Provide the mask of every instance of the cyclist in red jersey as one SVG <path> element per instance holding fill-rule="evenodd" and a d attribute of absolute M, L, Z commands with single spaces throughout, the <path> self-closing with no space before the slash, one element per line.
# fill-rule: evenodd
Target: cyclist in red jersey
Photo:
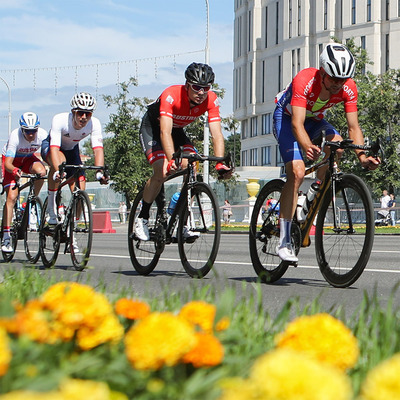
<path fill-rule="evenodd" d="M 298 260 L 291 246 L 291 223 L 296 207 L 299 188 L 304 179 L 305 167 L 302 151 L 308 160 L 318 160 L 322 150 L 313 142 L 319 139 L 323 130 L 326 134 L 328 140 L 343 140 L 335 128 L 324 119 L 324 114 L 326 110 L 338 103 L 343 102 L 348 127 L 349 137 L 356 144 L 364 144 L 364 138 L 358 122 L 357 105 L 357 88 L 355 82 L 351 79 L 355 69 L 355 61 L 353 56 L 346 46 L 332 42 L 326 46 L 320 56 L 320 69 L 308 68 L 299 72 L 288 87 L 282 92 L 277 95 L 273 121 L 273 128 L 286 169 L 287 180 L 282 190 L 280 212 L 280 243 L 276 252 L 283 261 L 296 263 Z M 379 166 L 381 160 L 371 157 L 367 157 L 364 151 L 356 150 L 358 158 L 364 168 L 374 170 Z M 323 178 L 324 171 L 320 168 L 318 179 Z"/>
<path fill-rule="evenodd" d="M 142 120 L 140 131 L 140 138 L 143 150 L 153 169 L 153 175 L 147 182 L 144 189 L 142 209 L 135 223 L 135 233 L 140 240 L 149 240 L 148 223 L 149 213 L 151 205 L 158 195 L 168 175 L 177 171 L 178 167 L 172 159 L 172 154 L 182 145 L 185 151 L 195 152 L 195 148 L 186 135 L 183 128 L 193 122 L 207 111 L 210 132 L 212 137 L 214 152 L 217 157 L 222 157 L 224 153 L 224 138 L 222 132 L 217 95 L 210 90 L 215 78 L 212 68 L 208 64 L 192 63 L 185 70 L 186 85 L 174 85 L 165 89 L 156 102 L 150 104 Z M 231 169 L 222 163 L 216 163 L 216 169 L 222 178 L 230 177 Z M 186 163 L 184 159 L 181 167 L 185 167 Z"/>

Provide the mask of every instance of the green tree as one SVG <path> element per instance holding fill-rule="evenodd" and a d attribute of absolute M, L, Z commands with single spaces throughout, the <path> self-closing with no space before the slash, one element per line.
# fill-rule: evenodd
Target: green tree
<path fill-rule="evenodd" d="M 237 131 L 239 127 L 239 121 L 232 116 L 227 117 L 222 119 L 223 127 L 227 132 L 230 132 L 230 134 L 227 138 L 226 143 L 225 141 L 226 152 L 230 151 L 232 154 L 234 159 L 234 163 L 236 167 L 240 166 L 240 135 Z"/>
<path fill-rule="evenodd" d="M 130 78 L 127 82 L 120 83 L 119 92 L 115 97 L 109 96 L 102 96 L 108 108 L 116 105 L 116 112 L 110 114 L 110 120 L 105 127 L 105 132 L 112 134 L 112 137 L 107 142 L 107 148 L 105 152 L 105 162 L 109 167 L 110 172 L 114 185 L 114 190 L 124 194 L 128 205 L 139 189 L 150 175 L 151 169 L 143 153 L 139 138 L 139 132 L 141 117 L 144 111 L 145 107 L 149 102 L 148 98 L 129 97 L 129 90 L 131 86 L 137 86 L 137 82 L 134 78 Z"/>
<path fill-rule="evenodd" d="M 346 43 L 355 57 L 357 65 L 354 79 L 358 89 L 358 99 L 359 121 L 365 137 L 370 143 L 379 139 L 383 144 L 385 152 L 385 161 L 376 171 L 367 171 L 363 170 L 354 153 L 348 152 L 341 162 L 341 168 L 345 171 L 350 171 L 362 177 L 370 185 L 376 197 L 380 195 L 383 189 L 388 189 L 392 191 L 400 187 L 400 173 L 398 157 L 399 153 L 400 137 L 399 117 L 400 113 L 400 70 L 390 70 L 380 75 L 375 75 L 370 72 L 365 72 L 366 66 L 371 63 L 365 50 L 355 46 L 353 39 Z M 327 114 L 327 120 L 335 126 L 343 137 L 347 137 L 347 125 L 344 112 L 344 108 L 341 104 L 330 109 Z"/>

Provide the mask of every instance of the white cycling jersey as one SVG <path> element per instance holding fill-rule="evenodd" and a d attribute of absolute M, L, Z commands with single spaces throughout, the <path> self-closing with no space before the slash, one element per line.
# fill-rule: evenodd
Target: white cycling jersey
<path fill-rule="evenodd" d="M 90 135 L 91 135 L 91 142 L 92 148 L 103 148 L 103 144 L 102 131 L 100 122 L 97 118 L 93 117 L 89 120 L 86 126 L 79 130 L 74 128 L 72 120 L 73 116 L 72 112 L 68 113 L 61 113 L 54 116 L 52 122 L 50 133 L 50 147 L 57 147 L 63 150 L 72 150 L 80 141 Z"/>
<path fill-rule="evenodd" d="M 7 157 L 12 157 L 16 159 L 21 158 L 27 157 L 32 155 L 40 149 L 43 141 L 48 135 L 47 131 L 39 127 L 37 132 L 36 137 L 33 141 L 29 142 L 25 137 L 22 132 L 21 128 L 14 129 L 11 133 L 7 143 L 3 149 L 3 154 Z"/>

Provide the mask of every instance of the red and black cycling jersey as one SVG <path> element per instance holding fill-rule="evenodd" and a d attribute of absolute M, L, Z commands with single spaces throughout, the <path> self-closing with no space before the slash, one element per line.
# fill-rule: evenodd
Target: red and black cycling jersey
<path fill-rule="evenodd" d="M 152 123 L 156 122 L 161 115 L 173 118 L 173 128 L 182 128 L 195 121 L 195 120 L 206 112 L 208 112 L 208 119 L 209 123 L 222 120 L 220 119 L 218 99 L 214 92 L 209 91 L 206 100 L 202 103 L 193 107 L 191 105 L 185 85 L 173 85 L 164 90 L 158 99 L 153 103 L 148 106 L 148 114 Z"/>
<path fill-rule="evenodd" d="M 306 108 L 306 118 L 323 119 L 326 111 L 337 103 L 344 102 L 344 106 L 345 112 L 357 112 L 357 102 L 358 94 L 356 84 L 351 78 L 347 79 L 342 88 L 337 94 L 332 94 L 327 101 L 321 101 L 319 97 L 321 90 L 321 79 L 319 75 L 319 70 L 315 68 L 306 68 L 298 73 L 290 84 L 281 92 L 277 95 L 275 100 L 278 106 L 282 108 L 286 114 L 292 115 L 291 106 L 297 106 Z"/>

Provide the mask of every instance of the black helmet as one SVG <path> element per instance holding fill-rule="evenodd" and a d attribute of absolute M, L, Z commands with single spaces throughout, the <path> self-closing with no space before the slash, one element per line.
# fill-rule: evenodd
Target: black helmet
<path fill-rule="evenodd" d="M 185 76 L 186 80 L 190 83 L 197 84 L 202 86 L 211 85 L 214 83 L 215 75 L 211 67 L 207 64 L 197 63 L 194 62 L 188 66 L 185 72 Z"/>

